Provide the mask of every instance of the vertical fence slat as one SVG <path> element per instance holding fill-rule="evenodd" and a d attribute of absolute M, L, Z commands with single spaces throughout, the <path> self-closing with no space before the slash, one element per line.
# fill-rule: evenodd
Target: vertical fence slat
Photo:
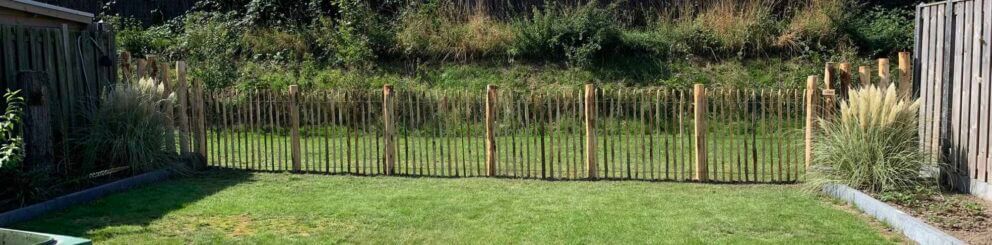
<path fill-rule="evenodd" d="M 700 84 L 696 84 L 694 87 L 694 125 L 695 159 L 695 174 L 694 179 L 698 181 L 708 181 L 708 175 L 706 141 L 706 99 L 706 89 L 704 85 Z"/>

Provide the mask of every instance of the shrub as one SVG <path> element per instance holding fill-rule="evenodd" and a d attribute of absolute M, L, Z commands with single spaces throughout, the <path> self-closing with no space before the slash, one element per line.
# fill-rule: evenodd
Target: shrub
<path fill-rule="evenodd" d="M 240 36 L 240 41 L 245 47 L 248 55 L 255 60 L 270 60 L 284 62 L 300 62 L 310 51 L 307 42 L 303 36 L 297 33 L 290 31 L 285 31 L 275 28 L 256 28 L 245 32 Z"/>
<path fill-rule="evenodd" d="M 0 117 L 0 135 L 3 139 L 0 149 L 0 210 L 22 206 L 28 202 L 46 197 L 54 189 L 50 176 L 51 166 L 26 166 L 22 165 L 25 155 L 23 138 L 21 134 L 22 116 L 25 105 L 19 91 L 8 91 L 4 95 L 6 106 L 4 112 Z"/>
<path fill-rule="evenodd" d="M 337 22 L 322 17 L 316 24 L 316 28 L 320 34 L 316 34 L 315 42 L 323 54 L 321 60 L 328 63 L 336 65 L 341 65 L 351 68 L 367 68 L 372 67 L 376 56 L 372 48 L 369 38 L 358 31 L 355 26 L 346 22 Z"/>
<path fill-rule="evenodd" d="M 510 49 L 511 55 L 532 59 L 566 59 L 571 66 L 588 66 L 596 56 L 620 43 L 620 37 L 619 26 L 614 16 L 617 7 L 616 3 L 603 7 L 593 0 L 577 7 L 566 7 L 550 2 L 546 3 L 544 10 L 534 10 L 530 17 L 515 22 L 518 33 Z"/>
<path fill-rule="evenodd" d="M 178 36 L 181 41 L 177 43 L 176 52 L 183 55 L 192 68 L 190 72 L 193 77 L 200 79 L 210 88 L 226 87 L 233 81 L 237 74 L 237 64 L 243 48 L 240 41 L 241 29 L 232 21 L 232 17 L 227 14 L 196 12 L 185 15 L 182 21 L 182 27 Z"/>
<path fill-rule="evenodd" d="M 881 192 L 898 190 L 921 183 L 921 171 L 930 164 L 918 145 L 917 126 L 916 118 L 919 101 L 909 101 L 899 98 L 894 87 L 882 89 L 871 86 L 863 89 L 852 91 L 848 101 L 842 102 L 840 110 L 840 117 L 830 120 L 821 120 L 821 133 L 814 142 L 814 153 L 813 165 L 810 171 L 810 183 L 816 186 L 826 183 L 842 183 L 860 189 L 872 192 Z"/>
<path fill-rule="evenodd" d="M 133 172 L 140 173 L 164 167 L 171 162 L 174 154 L 168 152 L 170 141 L 168 137 L 172 136 L 167 127 L 169 120 L 163 110 L 172 109 L 173 94 L 165 94 L 162 84 L 155 85 L 151 79 L 144 79 L 134 84 L 118 84 L 101 94 L 101 104 L 95 108 L 89 108 L 84 114 L 90 123 L 76 144 L 82 147 L 83 167 L 86 172 L 121 166 L 129 166 Z"/>
<path fill-rule="evenodd" d="M 875 6 L 856 15 L 850 21 L 846 28 L 855 43 L 862 48 L 862 52 L 872 56 L 887 56 L 899 51 L 909 50 L 912 46 L 913 42 L 913 13 L 907 9 L 885 9 L 879 6 Z"/>
<path fill-rule="evenodd" d="M 130 52 L 134 55 L 139 57 L 148 54 L 162 54 L 167 52 L 169 48 L 175 44 L 175 39 L 166 25 L 153 26 L 146 29 L 136 19 L 120 16 L 110 16 L 105 18 L 115 31 L 115 41 L 116 46 L 123 50 Z"/>

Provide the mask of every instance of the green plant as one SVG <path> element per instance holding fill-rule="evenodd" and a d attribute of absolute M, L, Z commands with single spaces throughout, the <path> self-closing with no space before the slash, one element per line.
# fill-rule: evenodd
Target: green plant
<path fill-rule="evenodd" d="M 801 2 L 797 5 L 791 6 L 792 12 L 783 32 L 777 37 L 774 45 L 779 48 L 799 53 L 803 52 L 832 50 L 839 44 L 844 42 L 845 38 L 842 27 L 851 14 L 849 10 L 853 4 L 851 0 L 808 0 Z"/>
<path fill-rule="evenodd" d="M 2 145 L 0 145 L 0 169 L 11 168 L 15 168 L 19 166 L 24 157 L 23 146 L 23 138 L 18 130 L 22 120 L 22 114 L 24 107 L 24 99 L 20 95 L 20 90 L 8 91 L 3 95 L 6 102 L 6 108 L 4 112 L 0 117 L 0 137 L 2 137 Z"/>
<path fill-rule="evenodd" d="M 171 110 L 174 98 L 172 94 L 165 94 L 163 85 L 154 83 L 151 79 L 143 79 L 136 84 L 119 84 L 102 93 L 99 107 L 87 109 L 84 114 L 90 123 L 80 138 L 76 139 L 83 155 L 83 167 L 89 171 L 121 166 L 130 166 L 133 171 L 139 173 L 161 168 L 170 164 L 174 154 L 168 151 L 168 145 L 175 141 L 168 139 L 172 135 L 167 125 L 170 120 L 163 110 Z"/>
<path fill-rule="evenodd" d="M 579 67 L 590 65 L 596 56 L 620 43 L 620 28 L 615 17 L 616 9 L 618 5 L 614 3 L 603 7 L 596 0 L 591 0 L 577 7 L 569 7 L 551 2 L 546 2 L 544 10 L 536 10 L 527 18 L 516 21 L 515 26 L 518 33 L 510 49 L 510 54 L 524 58 L 533 59 L 566 59 L 570 65 Z"/>
<path fill-rule="evenodd" d="M 243 31 L 233 20 L 230 14 L 199 12 L 186 14 L 181 21 L 181 28 L 178 34 L 179 41 L 173 49 L 189 63 L 191 68 L 190 72 L 193 77 L 200 79 L 210 88 L 226 87 L 233 83 L 233 78 L 237 77 L 237 67 L 244 49 L 240 37 Z"/>
<path fill-rule="evenodd" d="M 901 51 L 909 50 L 912 46 L 913 42 L 913 12 L 909 9 L 887 9 L 877 6 L 866 10 L 855 15 L 846 27 L 848 32 L 856 44 L 863 49 L 862 51 L 872 56 L 887 56 L 895 53 Z"/>
<path fill-rule="evenodd" d="M 922 182 L 921 172 L 932 167 L 925 154 L 919 149 L 917 131 L 917 113 L 919 102 L 899 98 L 894 87 L 882 89 L 871 86 L 852 91 L 848 100 L 841 103 L 839 117 L 820 121 L 821 130 L 813 145 L 813 165 L 810 170 L 810 185 L 817 186 L 827 183 L 842 183 L 860 189 L 872 192 L 885 192 L 916 186 Z"/>
<path fill-rule="evenodd" d="M 127 51 L 138 57 L 148 54 L 164 54 L 175 45 L 176 40 L 172 33 L 168 28 L 168 25 L 161 25 L 144 28 L 138 20 L 132 18 L 121 16 L 109 16 L 104 18 L 112 26 L 115 31 L 115 38 L 116 46 L 123 50 Z"/>

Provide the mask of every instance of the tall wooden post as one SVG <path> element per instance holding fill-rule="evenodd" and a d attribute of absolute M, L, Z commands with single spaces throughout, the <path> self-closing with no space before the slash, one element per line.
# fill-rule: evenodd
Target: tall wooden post
<path fill-rule="evenodd" d="M 493 85 L 487 85 L 487 90 L 485 102 L 485 112 L 486 144 L 486 162 L 487 176 L 496 176 L 497 172 L 496 166 L 497 162 L 497 153 L 495 131 L 495 117 L 496 109 L 497 87 Z"/>
<path fill-rule="evenodd" d="M 395 141 L 395 127 L 394 123 L 395 109 L 395 94 L 392 85 L 383 85 L 383 117 L 384 129 L 383 136 L 385 144 L 384 145 L 385 175 L 393 175 L 394 171 L 396 152 Z"/>
<path fill-rule="evenodd" d="M 818 99 L 817 82 L 820 79 L 814 75 L 808 77 L 807 81 L 806 96 L 806 111 L 805 134 L 805 165 L 808 170 L 812 162 L 812 148 L 815 124 L 816 123 Z"/>
<path fill-rule="evenodd" d="M 885 58 L 879 58 L 878 61 L 878 65 L 879 87 L 885 90 L 891 83 L 890 70 L 889 59 Z"/>
<path fill-rule="evenodd" d="M 704 84 L 694 84 L 694 132 L 695 167 L 695 174 L 694 179 L 698 181 L 708 181 L 707 151 L 706 146 L 706 115 L 707 107 L 706 90 Z"/>
<path fill-rule="evenodd" d="M 823 108 L 824 116 L 829 117 L 833 115 L 833 111 L 836 106 L 836 92 L 835 94 L 833 79 L 834 81 L 834 72 L 833 63 L 827 62 L 824 72 L 824 89 L 822 90 L 823 100 L 824 101 Z"/>
<path fill-rule="evenodd" d="M 171 153 L 175 153 L 176 151 L 175 122 L 176 118 L 174 114 L 179 101 L 171 103 L 164 108 L 164 113 L 167 119 L 166 121 L 167 135 L 167 150 Z M 171 83 L 169 73 L 169 64 L 166 62 L 159 62 L 153 59 L 153 60 L 158 68 L 157 81 L 158 83 L 163 85 L 165 95 L 169 95 L 174 92 Z"/>
<path fill-rule="evenodd" d="M 585 145 L 585 162 L 588 172 L 588 176 L 591 180 L 597 178 L 598 170 L 596 162 L 597 155 L 596 136 L 595 128 L 596 120 L 596 110 L 597 106 L 596 101 L 596 89 L 594 84 L 586 84 L 584 97 L 585 105 L 584 109 L 585 119 L 586 144 Z"/>
<path fill-rule="evenodd" d="M 863 87 L 867 87 L 871 85 L 871 74 L 870 67 L 868 66 L 860 66 L 858 70 L 859 74 L 860 85 L 863 89 Z"/>
<path fill-rule="evenodd" d="M 850 63 L 844 62 L 839 64 L 839 77 L 840 81 L 839 85 L 839 89 L 837 89 L 841 97 L 845 99 L 848 97 L 850 87 L 852 79 L 851 67 Z"/>
<path fill-rule="evenodd" d="M 120 53 L 120 62 L 119 64 L 122 76 L 123 76 L 123 81 L 127 82 L 131 82 L 133 78 L 133 72 L 131 64 L 131 56 L 130 52 L 125 51 Z"/>
<path fill-rule="evenodd" d="M 289 85 L 289 105 L 291 125 L 291 146 L 292 168 L 294 172 L 301 172 L 301 156 L 300 141 L 299 128 L 300 124 L 299 115 L 299 109 L 297 105 L 298 89 L 298 85 Z"/>
<path fill-rule="evenodd" d="M 904 98 L 910 98 L 912 91 L 912 76 L 910 75 L 912 71 L 910 66 L 911 58 L 911 54 L 908 52 L 900 52 L 898 55 L 898 62 L 899 82 L 897 86 L 900 95 Z"/>
<path fill-rule="evenodd" d="M 176 93 L 178 111 L 176 117 L 179 130 L 179 138 L 180 154 L 186 154 L 191 152 L 191 143 L 189 135 L 190 132 L 188 116 L 188 88 L 186 74 L 186 64 L 182 61 L 178 61 L 176 64 L 177 84 Z"/>
<path fill-rule="evenodd" d="M 196 149 L 195 150 L 199 163 L 198 167 L 205 167 L 207 164 L 207 139 L 205 106 L 202 81 L 198 79 L 192 80 L 193 86 L 193 98 L 192 102 L 193 106 L 193 112 L 195 116 L 193 122 L 193 128 L 195 132 L 195 136 L 194 137 Z"/>
<path fill-rule="evenodd" d="M 138 59 L 136 62 L 136 74 L 135 78 L 137 82 L 138 81 L 143 78 L 147 76 L 147 60 L 143 59 Z"/>

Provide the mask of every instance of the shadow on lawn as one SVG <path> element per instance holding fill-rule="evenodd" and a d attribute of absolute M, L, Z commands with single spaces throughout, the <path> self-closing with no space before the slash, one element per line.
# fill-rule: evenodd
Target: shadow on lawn
<path fill-rule="evenodd" d="M 143 227 L 175 210 L 180 209 L 234 185 L 250 181 L 251 172 L 224 170 L 211 170 L 184 177 L 179 177 L 160 183 L 112 195 L 93 202 L 50 214 L 38 219 L 15 225 L 16 229 L 82 237 L 91 237 L 95 235 L 90 232 L 107 227 Z M 120 230 L 130 230 L 135 233 L 141 230 L 126 228 Z"/>

